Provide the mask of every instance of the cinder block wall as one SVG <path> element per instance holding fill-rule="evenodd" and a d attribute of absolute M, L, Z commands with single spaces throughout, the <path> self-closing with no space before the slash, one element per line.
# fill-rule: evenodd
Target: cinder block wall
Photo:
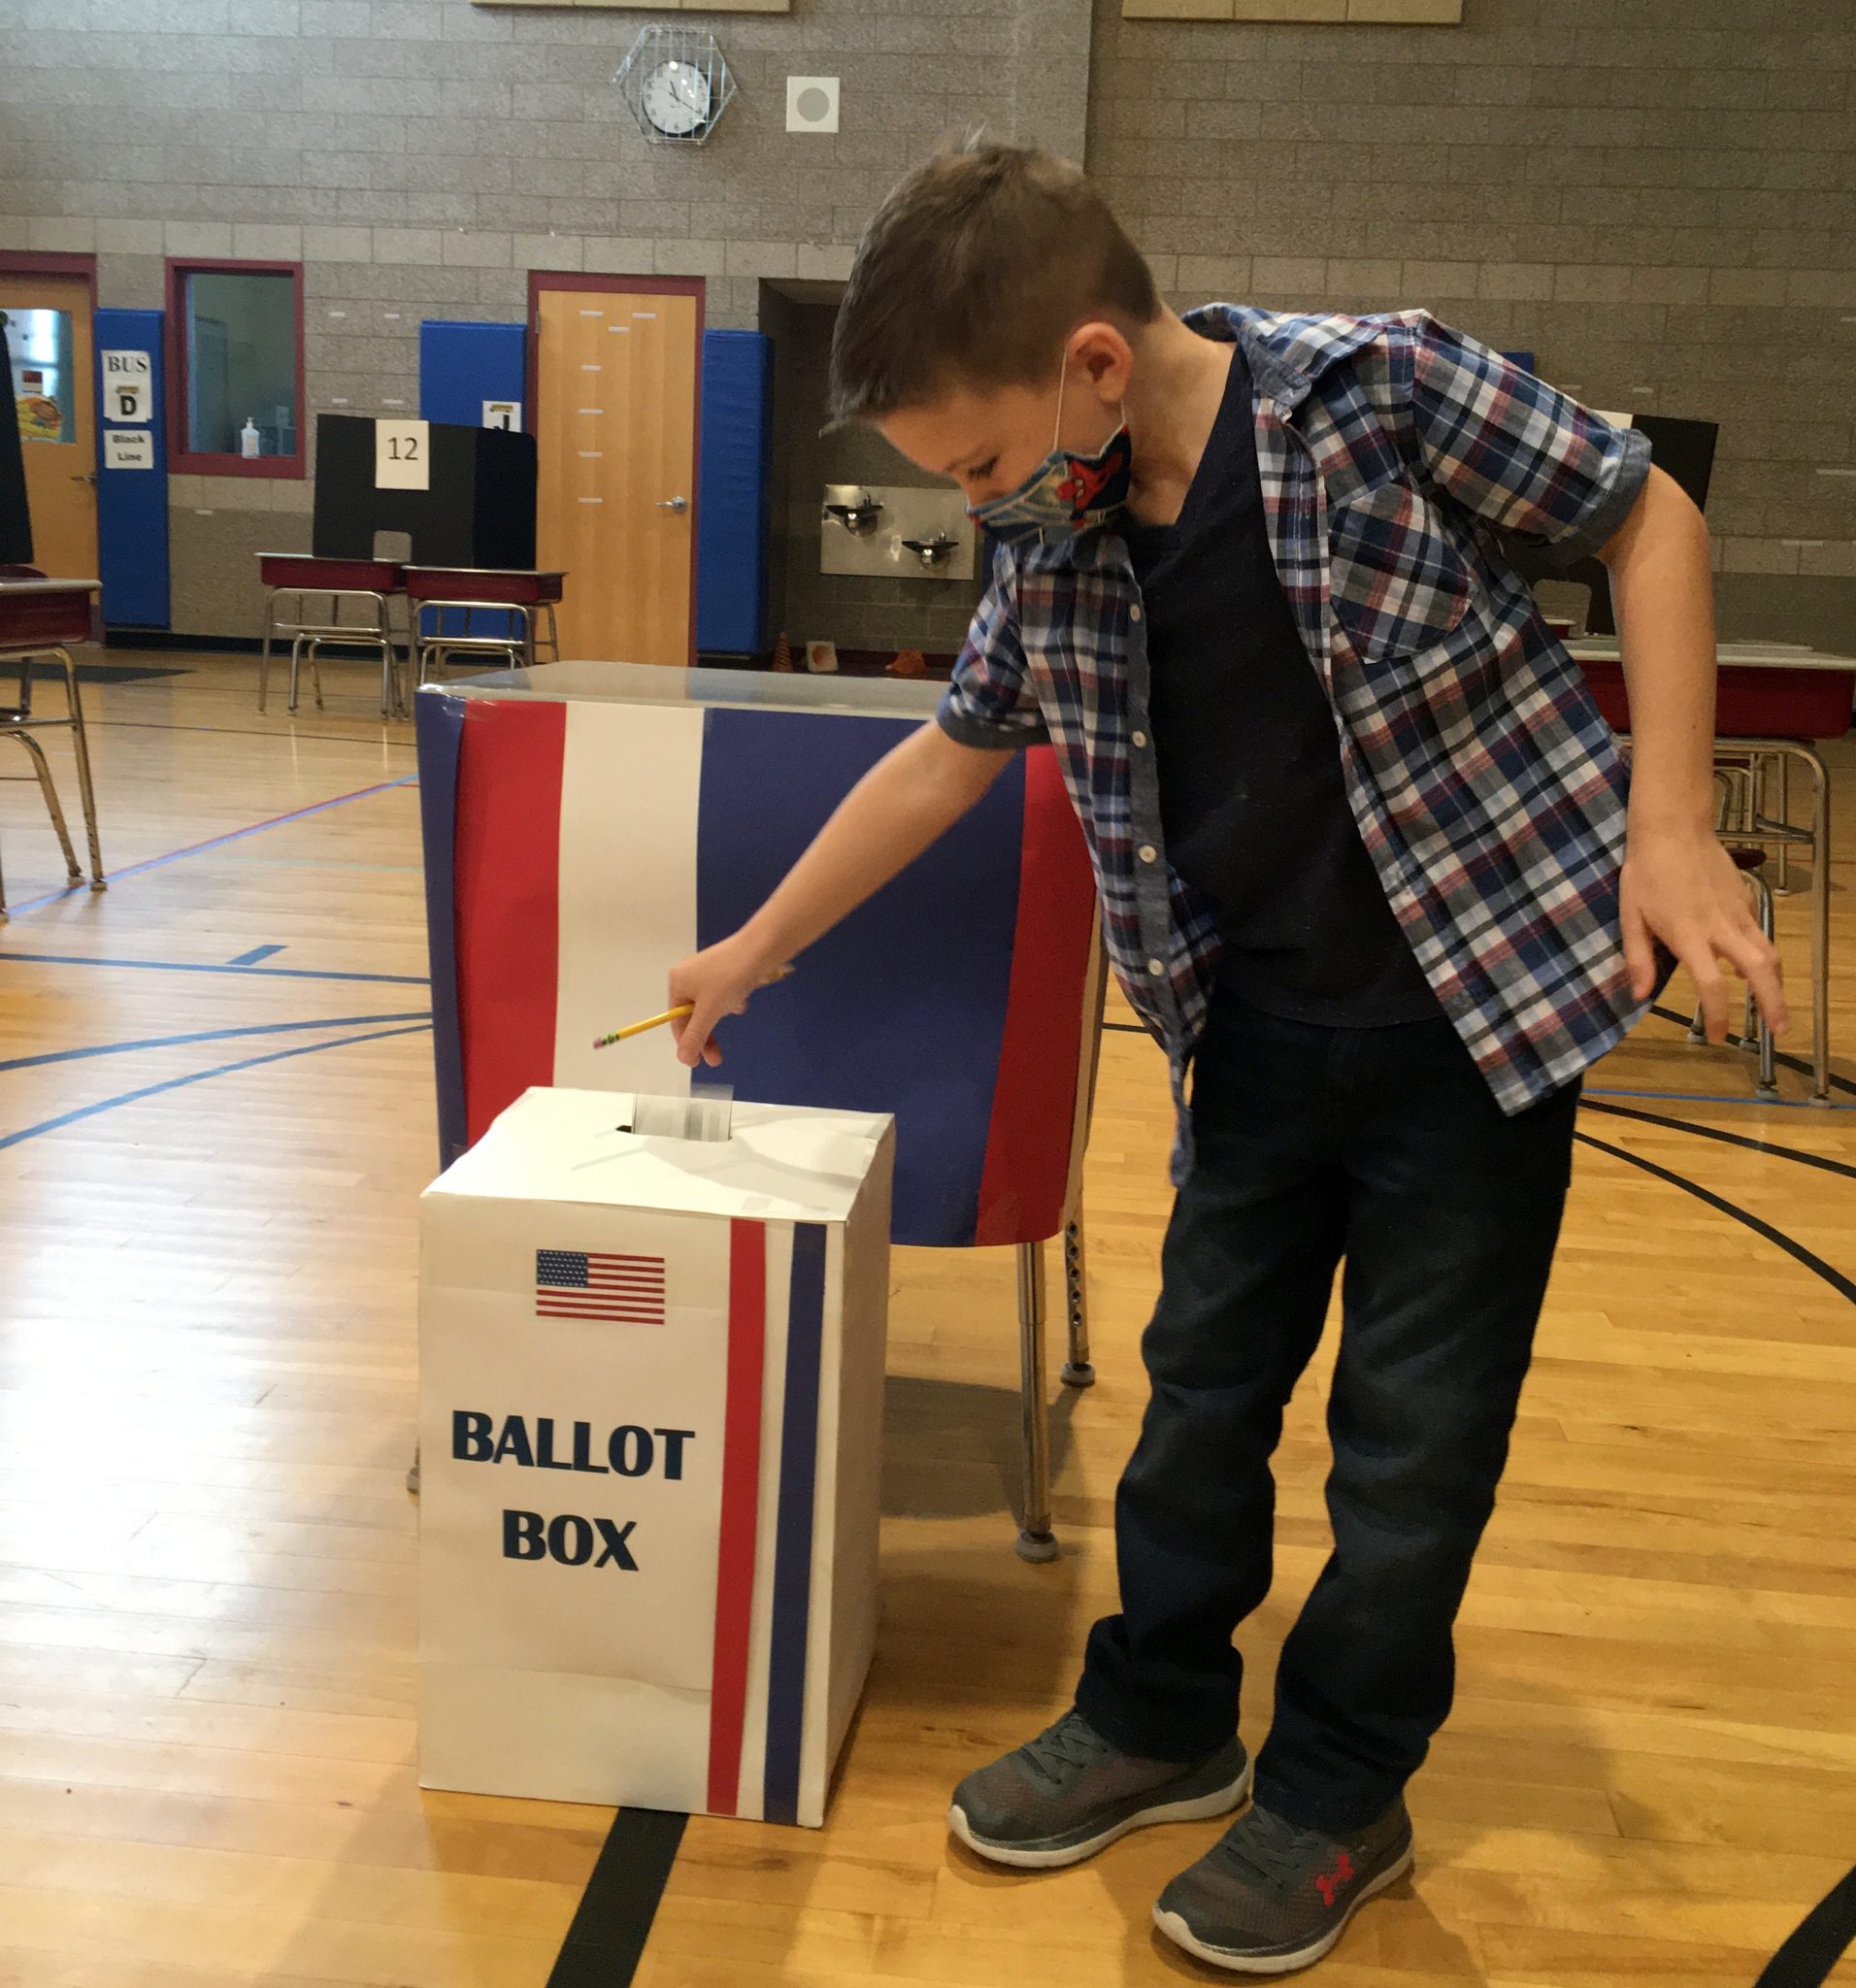
<path fill-rule="evenodd" d="M 456 0 L 9 0 L 0 71 L 0 247 L 97 252 L 104 304 L 160 306 L 165 254 L 236 254 L 305 261 L 308 411 L 389 412 L 417 404 L 417 323 L 428 316 L 520 320 L 531 268 L 704 276 L 712 325 L 754 325 L 762 279 L 841 279 L 874 204 L 905 166 L 970 123 L 1077 154 L 1086 131 L 1089 0 L 810 0 L 792 15 L 697 17 L 716 34 L 742 91 L 707 147 L 682 150 L 647 145 L 609 79 L 646 17 L 570 7 L 498 10 Z M 194 634 L 252 634 L 260 609 L 251 551 L 308 546 L 309 484 L 179 476 L 171 480 L 175 629 Z M 841 76 L 844 109 L 839 136 L 790 135 L 783 130 L 787 74 Z"/>
<path fill-rule="evenodd" d="M 1545 374 L 1599 405 L 1718 418 L 1725 427 L 1711 511 L 1726 631 L 1847 645 L 1856 638 L 1856 11 L 1849 0 L 1469 0 L 1460 28 L 1123 20 L 1119 1 L 1060 0 L 812 0 L 791 16 L 712 17 L 744 92 L 708 148 L 685 153 L 646 145 L 608 81 L 641 17 L 598 9 L 475 8 L 463 0 L 12 0 L 0 84 L 0 246 L 97 251 L 105 303 L 159 304 L 163 253 L 221 252 L 306 260 L 310 407 L 386 412 L 416 399 L 416 325 L 423 316 L 519 318 L 531 267 L 704 275 L 712 323 L 754 324 L 763 282 L 840 278 L 872 205 L 904 165 L 971 123 L 1087 155 L 1180 305 L 1222 294 L 1298 308 L 1424 305 L 1497 345 L 1533 348 Z M 174 478 L 177 629 L 247 633 L 256 613 L 248 552 L 306 542 L 307 485 Z M 787 73 L 844 78 L 844 132 L 833 139 L 782 130 Z"/>
<path fill-rule="evenodd" d="M 1542 374 L 1599 407 L 1713 418 L 1723 429 L 1710 503 L 1724 632 L 1847 646 L 1856 640 L 1856 12 L 1851 0 L 1467 0 L 1461 27 L 1276 26 L 1122 19 L 1121 0 L 1097 0 L 1088 159 L 1178 306 L 1220 295 L 1291 308 L 1378 309 L 1421 305 L 1499 348 L 1532 349 Z"/>

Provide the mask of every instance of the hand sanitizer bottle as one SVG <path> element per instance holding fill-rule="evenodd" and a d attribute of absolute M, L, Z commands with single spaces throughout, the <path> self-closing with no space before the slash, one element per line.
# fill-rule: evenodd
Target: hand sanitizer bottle
<path fill-rule="evenodd" d="M 249 415 L 247 422 L 240 433 L 241 454 L 244 458 L 257 458 L 261 452 L 259 433 L 252 418 Z"/>

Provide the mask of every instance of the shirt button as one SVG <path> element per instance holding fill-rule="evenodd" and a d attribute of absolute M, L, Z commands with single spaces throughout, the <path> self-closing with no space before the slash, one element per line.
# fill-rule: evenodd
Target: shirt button
<path fill-rule="evenodd" d="M 1131 621 L 1138 623 L 1142 621 L 1143 617 L 1143 608 L 1139 604 L 1131 606 L 1130 614 Z"/>
<path fill-rule="evenodd" d="M 1164 963 L 1158 958 L 1150 958 L 1147 962 L 1147 972 L 1152 977 L 1159 977 L 1164 975 L 1165 971 Z"/>
<path fill-rule="evenodd" d="M 1157 851 L 1153 845 L 1142 845 L 1138 852 L 1140 859 L 1143 863 L 1151 864 L 1157 859 Z"/>
<path fill-rule="evenodd" d="M 1144 748 L 1147 744 L 1147 734 L 1143 731 L 1138 730 L 1131 733 L 1131 744 L 1138 748 Z"/>

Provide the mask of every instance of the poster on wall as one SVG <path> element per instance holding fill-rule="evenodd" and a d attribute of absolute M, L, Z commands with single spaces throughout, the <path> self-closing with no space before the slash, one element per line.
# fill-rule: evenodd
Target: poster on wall
<path fill-rule="evenodd" d="M 18 370 L 19 392 L 17 397 L 19 433 L 22 439 L 54 442 L 64 440 L 64 415 L 60 403 L 47 391 L 47 382 L 43 371 L 27 367 Z"/>

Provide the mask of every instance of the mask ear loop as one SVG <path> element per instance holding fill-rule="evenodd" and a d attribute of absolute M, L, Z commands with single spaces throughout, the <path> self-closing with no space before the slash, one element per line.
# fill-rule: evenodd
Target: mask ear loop
<path fill-rule="evenodd" d="M 1052 453 L 1063 453 L 1060 439 L 1064 396 L 1067 379 L 1068 346 L 1067 341 L 1061 354 L 1058 397 L 1053 432 Z M 1108 441 L 1112 442 L 1114 435 L 1127 427 L 1125 400 L 1117 406 L 1117 424 Z"/>

